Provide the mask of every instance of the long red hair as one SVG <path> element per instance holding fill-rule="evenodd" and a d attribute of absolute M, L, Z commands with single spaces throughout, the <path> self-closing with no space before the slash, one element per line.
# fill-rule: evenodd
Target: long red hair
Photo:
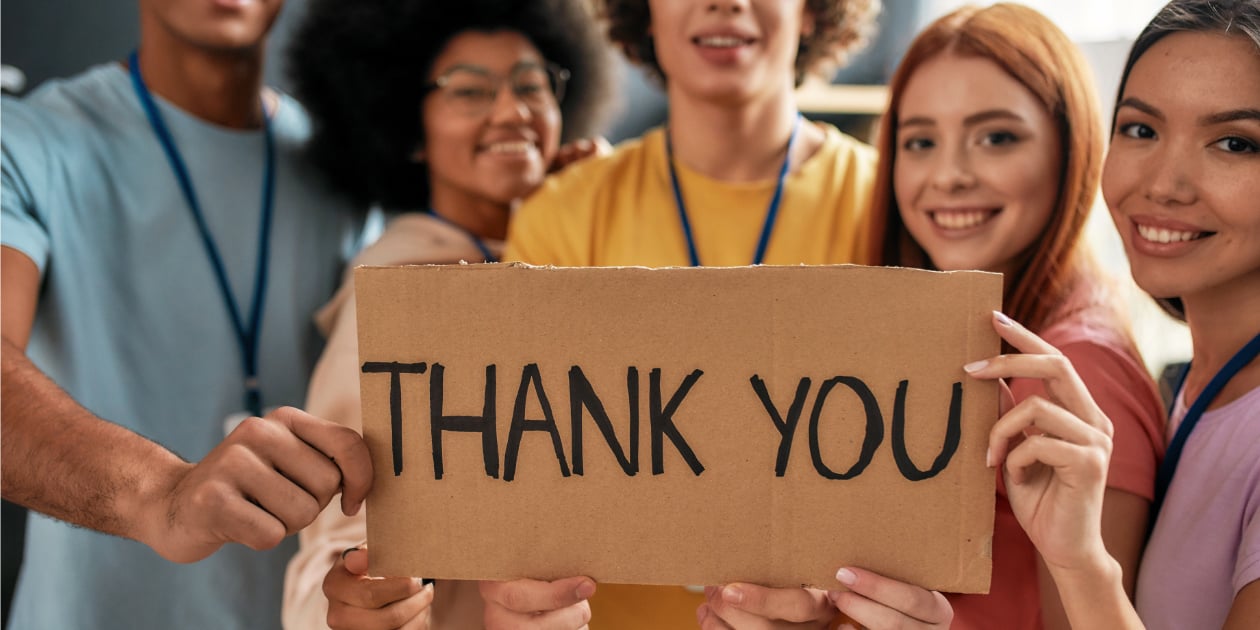
<path fill-rule="evenodd" d="M 1045 229 L 1024 257 L 1026 262 L 1007 283 L 1004 311 L 1036 332 L 1049 324 L 1062 302 L 1092 270 L 1092 261 L 1082 246 L 1082 229 L 1097 194 L 1102 162 L 1104 138 L 1100 111 L 1091 73 L 1080 51 L 1048 18 L 1029 8 L 1013 4 L 997 4 L 986 8 L 964 7 L 930 24 L 911 44 L 892 79 L 888 107 L 882 121 L 878 144 L 880 156 L 870 220 L 871 264 L 931 268 L 929 257 L 905 229 L 893 189 L 893 166 L 897 156 L 896 141 L 900 103 L 909 79 L 924 62 L 944 54 L 990 59 L 1027 88 L 1040 101 L 1055 122 L 1062 149 L 1059 195 Z"/>

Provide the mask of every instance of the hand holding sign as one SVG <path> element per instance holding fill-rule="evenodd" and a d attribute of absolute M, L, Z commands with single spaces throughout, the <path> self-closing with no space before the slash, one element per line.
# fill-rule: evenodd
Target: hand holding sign
<path fill-rule="evenodd" d="M 524 579 L 502 582 L 482 581 L 479 586 L 485 607 L 484 620 L 486 630 L 578 630 L 586 627 L 591 618 L 591 614 L 588 599 L 596 590 L 594 581 L 587 577 L 576 576 L 552 581 L 543 581 Z"/>
<path fill-rule="evenodd" d="M 1030 397 L 1007 411 L 1009 397 L 1003 401 L 1004 414 L 991 431 L 989 465 L 1003 465 L 1009 499 L 1015 515 L 1051 570 L 1093 567 L 1098 558 L 1108 558 L 1101 534 L 1101 513 L 1112 443 L 1112 424 L 1092 398 L 1070 362 L 1059 351 L 1001 313 L 994 312 L 993 324 L 999 335 L 1025 354 L 1000 356 L 964 366 L 972 377 L 986 379 L 1019 377 L 1043 379 L 1050 398 Z"/>
<path fill-rule="evenodd" d="M 875 629 L 894 628 L 911 628 L 947 630 L 952 620 L 953 611 L 948 601 L 941 593 L 928 590 L 860 569 L 842 567 L 835 576 L 850 590 L 829 592 L 828 596 L 841 612 L 863 627 Z"/>
<path fill-rule="evenodd" d="M 285 537 L 308 525 L 338 492 L 342 492 L 342 510 L 349 515 L 357 512 L 372 484 L 371 456 L 360 436 L 354 431 L 287 406 L 272 411 L 266 418 L 248 418 L 198 464 L 184 464 L 167 489 L 153 493 L 163 499 L 143 506 L 145 526 L 140 539 L 170 561 L 195 562 L 214 553 L 225 543 L 238 542 L 256 550 L 273 548 Z"/>
<path fill-rule="evenodd" d="M 380 578 L 367 576 L 368 562 L 367 545 L 347 551 L 330 569 L 323 583 L 323 591 L 328 600 L 327 625 L 334 630 L 356 628 L 395 628 L 416 629 L 429 628 L 430 608 L 434 598 L 434 585 L 422 585 L 421 579 L 402 577 Z"/>
<path fill-rule="evenodd" d="M 738 583 L 706 588 L 706 602 L 697 609 L 697 619 L 702 630 L 723 630 L 729 628 L 827 628 L 838 612 L 822 590 L 798 588 L 769 588 L 751 584 Z"/>

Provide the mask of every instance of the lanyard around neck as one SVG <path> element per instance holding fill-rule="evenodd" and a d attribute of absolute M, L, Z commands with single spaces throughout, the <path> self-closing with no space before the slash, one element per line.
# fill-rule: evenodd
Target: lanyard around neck
<path fill-rule="evenodd" d="M 454 222 L 438 213 L 431 207 L 426 210 L 426 214 L 447 225 L 461 232 L 472 242 L 482 255 L 485 262 L 494 263 L 500 262 L 498 258 L 489 248 L 485 243 L 482 238 L 468 229 Z"/>
<path fill-rule="evenodd" d="M 204 248 L 215 273 L 220 291 L 233 325 L 241 352 L 245 394 L 244 406 L 253 415 L 262 415 L 262 399 L 258 373 L 259 337 L 263 313 L 268 272 L 269 244 L 273 212 L 275 168 L 274 144 L 269 118 L 263 106 L 263 132 L 265 143 L 265 153 L 260 234 L 254 286 L 248 326 L 244 321 L 230 285 L 222 257 L 207 224 L 186 165 L 153 97 L 144 82 L 141 74 L 137 52 L 133 51 L 128 58 L 129 68 L 133 86 L 155 135 L 163 148 L 203 242 Z"/>
<path fill-rule="evenodd" d="M 783 188 L 790 169 L 790 156 L 797 137 L 802 116 L 798 113 L 795 117 L 784 160 L 779 172 L 775 189 L 768 207 L 765 219 L 751 265 L 762 265 L 774 227 L 782 198 Z M 675 201 L 688 251 L 690 266 L 697 267 L 701 265 L 692 228 L 674 163 L 672 144 L 668 128 L 665 135 L 668 168 Z"/>
<path fill-rule="evenodd" d="M 1184 448 L 1186 441 L 1207 408 L 1234 375 L 1260 355 L 1260 333 L 1246 344 L 1216 373 L 1202 392 L 1196 397 L 1179 426 L 1171 441 L 1157 474 L 1152 522 L 1157 515 L 1165 498 Z M 1189 367 L 1188 365 L 1174 391 L 1181 392 Z"/>

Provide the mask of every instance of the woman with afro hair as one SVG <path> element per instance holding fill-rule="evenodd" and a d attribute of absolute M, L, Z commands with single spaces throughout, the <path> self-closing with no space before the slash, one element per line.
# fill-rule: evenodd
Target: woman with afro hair
<path fill-rule="evenodd" d="M 560 150 L 562 139 L 582 138 L 597 129 L 610 83 L 611 57 L 585 0 L 563 0 L 434 2 L 411 0 L 313 0 L 288 57 L 297 92 L 313 118 L 312 156 L 332 184 L 358 203 L 398 211 L 380 239 L 357 256 L 354 264 L 388 265 L 498 260 L 512 207 L 535 189 L 562 158 L 594 150 L 587 140 Z M 285 584 L 283 622 L 289 628 L 428 627 L 481 627 L 481 601 L 475 584 L 448 582 L 426 587 L 411 578 L 368 578 L 364 513 L 351 518 L 329 509 L 300 534 L 300 549 L 290 563 Z M 311 379 L 306 409 L 361 431 L 354 295 L 348 276 L 340 291 L 316 318 L 329 340 Z"/>

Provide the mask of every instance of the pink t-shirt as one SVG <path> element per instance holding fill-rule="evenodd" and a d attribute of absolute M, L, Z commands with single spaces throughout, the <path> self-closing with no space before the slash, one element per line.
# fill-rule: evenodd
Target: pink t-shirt
<path fill-rule="evenodd" d="M 1163 425 L 1164 411 L 1153 381 L 1128 341 L 1113 328 L 1101 323 L 1106 320 L 1104 312 L 1086 308 L 1056 323 L 1040 333 L 1044 340 L 1060 349 L 1070 360 L 1098 405 L 1111 420 L 1115 431 L 1107 486 L 1148 499 L 1153 499 L 1155 473 L 1164 449 Z M 986 595 L 947 595 L 954 610 L 953 630 L 1038 630 L 1042 627 L 1040 594 L 1036 550 L 1018 522 L 1007 499 L 1005 487 L 999 474 L 993 545 L 993 569 L 990 592 Z M 1032 395 L 1047 396 L 1041 380 L 1014 379 L 1010 384 L 1016 403 Z"/>
<path fill-rule="evenodd" d="M 1260 578 L 1260 386 L 1227 405 L 1204 413 L 1185 444 L 1183 453 L 1145 553 L 1138 576 L 1136 604 L 1140 616 L 1149 630 L 1222 627 L 1236 595 L 1246 585 Z M 1174 406 L 1174 427 L 1188 411 L 1180 394 Z"/>

